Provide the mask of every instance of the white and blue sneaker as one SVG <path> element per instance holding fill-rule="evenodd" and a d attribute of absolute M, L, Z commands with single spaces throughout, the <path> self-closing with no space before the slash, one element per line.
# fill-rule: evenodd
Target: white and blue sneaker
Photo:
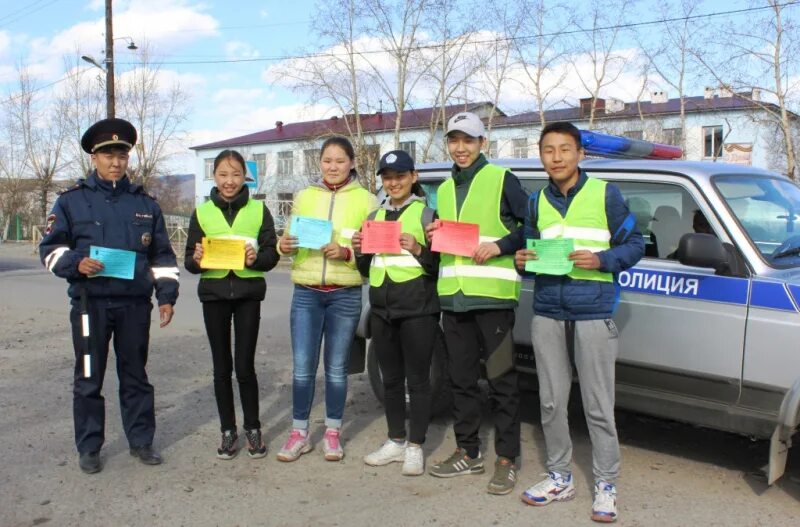
<path fill-rule="evenodd" d="M 617 518 L 616 493 L 616 488 L 614 484 L 601 480 L 595 483 L 594 498 L 591 520 L 606 523 L 616 522 Z"/>
<path fill-rule="evenodd" d="M 571 474 L 564 476 L 557 472 L 550 471 L 545 479 L 526 490 L 521 496 L 522 501 L 530 505 L 539 506 L 543 506 L 553 501 L 566 501 L 575 497 L 575 491 Z"/>

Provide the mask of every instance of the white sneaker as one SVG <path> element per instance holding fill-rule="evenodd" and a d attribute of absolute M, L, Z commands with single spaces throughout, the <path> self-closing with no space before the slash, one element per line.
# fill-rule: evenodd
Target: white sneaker
<path fill-rule="evenodd" d="M 424 455 L 421 446 L 417 445 L 408 445 L 405 451 L 405 455 L 402 470 L 402 474 L 408 476 L 416 476 L 424 474 Z"/>
<path fill-rule="evenodd" d="M 595 494 L 592 509 L 592 514 L 591 519 L 597 522 L 611 523 L 617 521 L 616 489 L 614 484 L 600 480 L 595 484 Z"/>
<path fill-rule="evenodd" d="M 406 458 L 406 441 L 399 443 L 389 438 L 380 448 L 364 457 L 364 461 L 367 465 L 374 466 L 383 466 L 395 462 L 403 462 Z"/>
<path fill-rule="evenodd" d="M 565 477 L 556 472 L 550 471 L 547 475 L 548 477 L 528 489 L 522 494 L 521 499 L 526 503 L 531 505 L 540 506 L 546 505 L 553 501 L 565 501 L 574 498 L 575 492 L 571 474 Z"/>

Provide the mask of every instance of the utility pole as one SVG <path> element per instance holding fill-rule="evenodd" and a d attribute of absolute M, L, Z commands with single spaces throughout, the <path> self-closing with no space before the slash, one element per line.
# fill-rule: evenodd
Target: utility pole
<path fill-rule="evenodd" d="M 115 118 L 115 83 L 114 68 L 113 47 L 112 0 L 105 0 L 105 37 L 106 45 L 105 49 L 106 81 L 107 118 Z"/>

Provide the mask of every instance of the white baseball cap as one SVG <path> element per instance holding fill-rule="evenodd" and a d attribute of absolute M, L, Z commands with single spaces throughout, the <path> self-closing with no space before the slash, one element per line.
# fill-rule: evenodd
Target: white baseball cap
<path fill-rule="evenodd" d="M 486 136 L 484 124 L 476 114 L 469 112 L 461 112 L 452 116 L 448 122 L 447 129 L 447 133 L 448 135 L 453 132 L 459 131 L 476 138 Z"/>

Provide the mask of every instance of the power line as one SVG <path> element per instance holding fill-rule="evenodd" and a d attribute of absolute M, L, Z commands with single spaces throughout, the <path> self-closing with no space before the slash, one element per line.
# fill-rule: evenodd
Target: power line
<path fill-rule="evenodd" d="M 590 29 L 579 29 L 540 34 L 471 41 L 470 44 L 488 44 L 529 40 L 546 37 L 584 33 L 588 31 L 604 31 L 622 29 L 627 29 L 694 20 L 744 14 L 774 8 L 768 5 L 702 14 L 612 25 Z M 159 63 L 163 65 L 190 65 L 215 64 L 265 62 L 279 62 L 289 60 L 323 58 L 331 58 L 347 56 L 347 53 L 314 53 L 298 55 L 289 55 L 265 57 L 188 61 L 164 61 Z M 402 51 L 417 51 L 443 48 L 446 44 L 428 44 L 403 48 Z M 387 50 L 365 50 L 357 53 L 361 55 L 367 55 L 385 53 Z M 777 7 L 793 7 L 800 4 L 799 0 L 793 0 L 779 5 Z M 134 65 L 139 63 L 124 63 L 128 65 Z"/>
<path fill-rule="evenodd" d="M 50 0 L 49 2 L 42 4 L 48 0 L 35 0 L 35 1 L 7 15 L 0 17 L 0 28 L 9 25 L 9 24 L 36 12 L 61 0 Z"/>

